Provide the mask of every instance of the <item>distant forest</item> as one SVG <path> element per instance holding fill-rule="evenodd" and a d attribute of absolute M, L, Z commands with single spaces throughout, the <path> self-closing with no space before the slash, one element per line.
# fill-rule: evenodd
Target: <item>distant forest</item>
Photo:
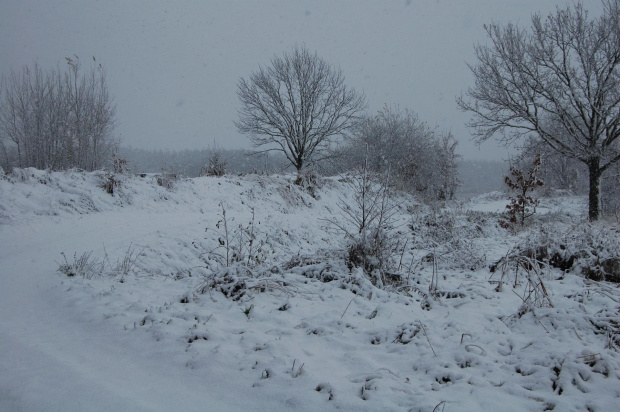
<path fill-rule="evenodd" d="M 197 150 L 184 150 L 180 151 L 162 150 L 152 150 L 130 147 L 120 147 L 119 156 L 127 159 L 130 170 L 135 173 L 152 173 L 171 172 L 187 177 L 195 177 L 206 174 L 210 161 L 216 152 L 225 164 L 226 173 L 235 174 L 257 173 L 262 174 L 295 172 L 283 155 L 279 153 L 261 154 L 251 154 L 249 150 L 212 148 Z M 503 161 L 482 161 L 464 160 L 459 163 L 459 179 L 461 183 L 457 191 L 457 198 L 467 198 L 491 191 L 500 191 L 505 189 L 503 179 L 508 172 L 508 164 Z M 335 175 L 341 172 L 336 164 L 325 163 L 322 167 L 321 172 L 326 175 Z"/>

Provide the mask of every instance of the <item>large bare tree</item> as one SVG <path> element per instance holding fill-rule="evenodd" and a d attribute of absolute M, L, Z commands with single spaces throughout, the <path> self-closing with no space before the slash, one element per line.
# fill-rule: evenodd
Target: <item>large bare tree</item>
<path fill-rule="evenodd" d="M 597 220 L 600 215 L 600 183 L 602 174 L 620 158 L 619 142 L 620 132 L 620 0 L 604 0 L 602 16 L 592 19 L 581 3 L 555 12 L 544 18 L 539 15 L 533 15 L 531 28 L 527 31 L 512 24 L 485 26 L 489 43 L 475 46 L 477 63 L 469 66 L 474 76 L 475 85 L 456 101 L 461 109 L 473 113 L 469 125 L 480 143 L 498 134 L 500 139 L 508 143 L 525 136 L 534 136 L 562 155 L 587 164 L 589 175 L 589 220 Z"/>
<path fill-rule="evenodd" d="M 341 70 L 330 65 L 316 54 L 312 54 L 304 47 L 294 47 L 291 52 L 286 53 L 281 57 L 273 57 L 270 67 L 261 67 L 258 71 L 251 74 L 249 80 L 241 79 L 238 84 L 238 96 L 242 106 L 238 111 L 239 119 L 235 124 L 241 133 L 249 135 L 253 145 L 260 153 L 274 150 L 283 152 L 299 174 L 308 163 L 321 160 L 329 154 L 332 139 L 346 131 L 351 125 L 353 120 L 365 107 L 364 97 L 345 85 L 345 80 Z"/>

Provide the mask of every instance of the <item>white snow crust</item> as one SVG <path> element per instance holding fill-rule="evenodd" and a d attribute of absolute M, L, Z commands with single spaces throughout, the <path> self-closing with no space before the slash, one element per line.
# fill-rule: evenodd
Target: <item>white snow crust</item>
<path fill-rule="evenodd" d="M 437 294 L 429 296 L 433 265 L 423 263 L 426 250 L 414 241 L 402 259 L 409 287 L 376 289 L 360 269 L 349 269 L 343 259 L 344 239 L 328 222 L 339 217 L 339 204 L 354 196 L 339 178 L 327 178 L 314 197 L 292 184 L 292 176 L 260 176 L 178 179 L 171 190 L 157 185 L 156 175 L 118 177 L 122 183 L 112 197 L 101 188 L 103 173 L 52 172 L 24 168 L 0 179 L 0 410 L 15 411 L 330 411 L 584 411 L 613 411 L 620 405 L 620 356 L 618 352 L 620 293 L 616 284 L 590 281 L 575 273 L 549 269 L 542 278 L 552 304 L 520 312 L 527 283 L 510 278 L 498 292 L 499 275 L 490 273 L 488 267 L 530 233 L 512 234 L 498 227 L 495 216 L 508 202 L 499 192 L 452 206 L 462 232 L 479 233 L 470 242 L 484 264 L 456 265 L 446 259 L 437 267 Z M 221 264 L 222 206 L 232 228 L 254 226 L 261 263 L 224 269 Z M 586 203 L 582 197 L 543 199 L 538 211 L 565 226 L 584 220 Z M 86 253 L 103 265 L 101 275 L 69 277 L 57 269 Z M 397 218 L 405 234 L 414 214 L 427 214 L 429 209 L 403 194 Z M 246 282 L 242 294 L 227 298 L 212 280 Z M 111 269 L 129 255 L 133 260 L 123 273 Z"/>

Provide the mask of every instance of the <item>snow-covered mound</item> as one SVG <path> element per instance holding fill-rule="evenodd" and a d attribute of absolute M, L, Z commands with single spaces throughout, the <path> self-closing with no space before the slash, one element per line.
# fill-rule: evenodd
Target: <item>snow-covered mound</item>
<path fill-rule="evenodd" d="M 428 208 L 402 194 L 396 207 L 395 232 L 404 239 L 391 277 L 380 289 L 361 269 L 347 266 L 344 239 L 332 222 L 342 222 L 342 206 L 354 203 L 355 193 L 343 179 L 326 179 L 311 190 L 295 187 L 290 176 L 259 176 L 183 179 L 154 175 L 116 176 L 113 196 L 102 189 L 111 175 L 79 172 L 50 173 L 27 168 L 0 179 L 0 391 L 0 410 L 342 410 L 347 411 L 614 410 L 620 401 L 620 292 L 615 284 L 593 281 L 534 262 L 527 270 L 512 267 L 515 246 L 533 237 L 524 232 L 515 236 L 498 227 L 495 212 L 504 199 L 500 193 L 442 210 Z M 542 200 L 540 208 L 552 219 L 567 213 L 575 223 L 584 216 L 583 198 Z M 506 264 L 492 275 L 487 267 L 503 256 Z"/>

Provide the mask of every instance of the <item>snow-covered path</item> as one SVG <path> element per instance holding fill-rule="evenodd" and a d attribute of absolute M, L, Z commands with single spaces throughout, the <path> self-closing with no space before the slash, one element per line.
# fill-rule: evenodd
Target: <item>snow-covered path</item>
<path fill-rule="evenodd" d="M 64 290 L 70 286 L 56 274 L 57 263 L 62 261 L 61 252 L 74 250 L 78 244 L 81 250 L 101 250 L 104 244 L 108 252 L 151 235 L 154 227 L 161 235 L 167 228 L 194 227 L 199 223 L 199 216 L 189 215 L 125 213 L 105 213 L 52 219 L 39 217 L 25 225 L 0 225 L 0 371 L 0 410 L 48 411 L 93 410 L 110 411 L 171 410 L 251 410 L 256 400 L 241 396 L 243 383 L 238 380 L 219 379 L 206 373 L 196 377 L 190 369 L 179 368 L 174 359 L 162 357 L 153 360 L 153 350 L 142 351 L 140 347 L 154 344 L 147 336 L 126 336 L 111 325 L 71 305 Z M 262 406 L 270 403 L 268 399 L 261 399 Z"/>

